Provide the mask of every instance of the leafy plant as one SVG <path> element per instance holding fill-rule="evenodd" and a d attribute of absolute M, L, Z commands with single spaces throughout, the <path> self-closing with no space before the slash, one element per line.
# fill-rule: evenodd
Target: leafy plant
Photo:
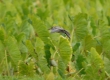
<path fill-rule="evenodd" d="M 110 1 L 108 0 L 105 1 L 103 0 L 49 0 L 0 0 L 0 79 L 3 80 L 37 80 L 92 80 L 109 80 L 110 78 L 110 68 L 109 70 L 110 62 L 110 9 L 109 5 Z M 70 33 L 70 39 L 68 39 L 65 35 L 57 33 L 53 33 L 49 32 L 49 29 L 55 26 L 59 26 L 61 27 Z"/>

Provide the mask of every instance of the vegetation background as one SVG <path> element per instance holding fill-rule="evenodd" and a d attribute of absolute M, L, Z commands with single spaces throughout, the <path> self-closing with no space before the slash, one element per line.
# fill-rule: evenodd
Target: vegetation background
<path fill-rule="evenodd" d="M 0 80 L 110 80 L 110 0 L 0 0 Z M 55 33 L 51 34 L 47 30 L 53 26 L 60 26 L 66 30 L 71 33 L 71 37 L 70 41 L 64 34 Z"/>

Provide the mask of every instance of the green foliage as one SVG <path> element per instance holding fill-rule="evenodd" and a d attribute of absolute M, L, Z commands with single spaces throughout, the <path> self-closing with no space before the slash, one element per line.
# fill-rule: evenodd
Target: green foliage
<path fill-rule="evenodd" d="M 83 64 L 85 60 L 84 56 L 80 54 L 79 54 L 76 60 L 76 68 L 77 70 L 81 70 L 80 74 L 85 74 L 84 67 L 83 69 Z"/>
<path fill-rule="evenodd" d="M 58 49 L 59 53 L 60 56 L 62 60 L 65 64 L 66 66 L 68 63 L 71 59 L 72 49 L 67 39 L 66 39 L 62 37 L 61 36 Z"/>
<path fill-rule="evenodd" d="M 28 61 L 27 64 L 25 62 L 21 61 L 19 62 L 18 67 L 18 75 L 28 76 L 31 77 L 35 75 L 34 65 L 35 67 L 35 65 L 32 59 Z"/>
<path fill-rule="evenodd" d="M 84 50 L 90 50 L 92 48 L 90 47 L 95 47 L 96 45 L 96 40 L 95 40 L 89 35 L 87 36 L 86 36 L 83 42 L 83 46 Z"/>
<path fill-rule="evenodd" d="M 73 48 L 73 52 L 74 52 L 79 48 L 80 44 L 81 43 L 77 43 L 71 48 Z"/>
<path fill-rule="evenodd" d="M 18 63 L 21 58 L 21 54 L 17 45 L 17 42 L 15 38 L 13 37 L 8 37 L 5 42 L 6 49 L 7 55 L 8 55 L 10 60 L 9 59 L 9 63 L 11 60 L 13 66 L 14 64 L 16 68 L 18 64 Z"/>
<path fill-rule="evenodd" d="M 36 18 L 34 17 L 36 16 L 32 16 L 32 20 L 33 22 L 32 23 L 34 28 L 36 32 L 36 35 L 40 38 L 46 43 L 48 43 L 49 39 L 48 41 L 49 33 L 45 25 L 40 19 Z M 36 26 L 37 26 L 37 27 L 36 28 Z"/>
<path fill-rule="evenodd" d="M 74 19 L 74 23 L 73 21 L 74 25 L 74 33 L 77 40 L 79 41 L 83 39 L 84 39 L 87 34 L 87 30 L 88 32 L 87 27 L 87 15 L 82 13 L 81 13 L 77 15 L 76 15 Z"/>
<path fill-rule="evenodd" d="M 110 78 L 110 67 L 109 69 L 110 63 L 110 8 L 109 6 L 110 0 L 18 0 L 0 0 L 0 80 L 109 80 Z M 62 35 L 58 33 L 50 33 L 48 29 L 54 26 L 59 26 L 63 28 L 69 32 L 71 38 L 69 39 L 63 35 Z"/>
<path fill-rule="evenodd" d="M 84 78 L 86 79 L 84 80 L 87 80 L 89 78 L 91 80 L 92 80 L 92 78 L 96 79 L 97 80 L 101 80 L 105 79 L 104 68 L 104 62 L 101 57 L 96 51 L 95 48 L 91 48 L 90 53 L 87 57 L 87 64 L 85 66 L 85 71 L 87 75 L 86 74 Z M 88 65 L 88 63 L 89 63 L 89 64 Z M 96 75 L 97 75 L 97 76 L 96 77 Z"/>

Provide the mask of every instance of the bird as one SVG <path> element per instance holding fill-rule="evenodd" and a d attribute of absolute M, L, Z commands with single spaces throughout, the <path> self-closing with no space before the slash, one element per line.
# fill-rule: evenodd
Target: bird
<path fill-rule="evenodd" d="M 70 39 L 70 33 L 66 30 L 58 26 L 53 26 L 55 27 L 52 27 L 48 30 L 50 30 L 50 33 L 55 33 L 55 32 L 59 33 L 63 33 L 67 35 L 66 36 Z"/>

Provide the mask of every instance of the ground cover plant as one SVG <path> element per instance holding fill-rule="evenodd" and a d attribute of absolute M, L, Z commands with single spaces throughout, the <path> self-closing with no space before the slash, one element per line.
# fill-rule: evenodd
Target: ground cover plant
<path fill-rule="evenodd" d="M 0 80 L 110 80 L 110 0 L 0 0 Z M 64 34 L 62 33 L 50 33 L 50 29 L 55 26 L 58 26 L 62 28 L 70 33 L 70 38 Z"/>

